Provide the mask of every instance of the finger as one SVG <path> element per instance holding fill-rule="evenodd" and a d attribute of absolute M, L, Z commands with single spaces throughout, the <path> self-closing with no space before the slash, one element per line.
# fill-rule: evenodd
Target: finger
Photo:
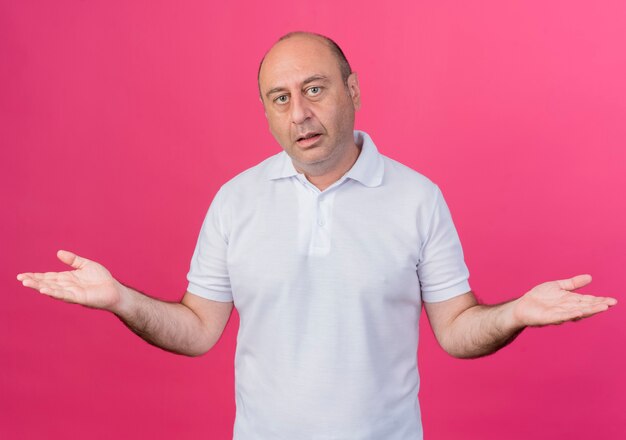
<path fill-rule="evenodd" d="M 603 303 L 601 304 L 597 304 L 583 308 L 568 311 L 562 313 L 561 318 L 567 318 L 563 321 L 575 321 L 591 317 L 599 313 L 607 311 L 611 307 L 608 305 Z"/>
<path fill-rule="evenodd" d="M 36 282 L 43 281 L 56 281 L 61 274 L 52 272 L 46 273 L 37 273 L 19 274 L 22 275 L 17 278 L 21 281 L 29 280 L 38 281 Z"/>
<path fill-rule="evenodd" d="M 607 304 L 598 304 L 587 308 L 582 311 L 583 315 L 583 318 L 587 318 L 599 313 L 606 311 L 610 308 Z"/>
<path fill-rule="evenodd" d="M 41 288 L 64 289 L 66 290 L 71 289 L 75 289 L 77 286 L 75 280 L 68 276 L 63 276 L 70 273 L 68 272 L 62 272 L 59 277 L 51 279 L 52 278 L 36 277 L 24 277 L 22 280 L 22 285 L 26 287 L 34 289 L 39 291 Z M 42 274 L 33 274 L 36 275 L 44 275 Z"/>
<path fill-rule="evenodd" d="M 56 272 L 47 272 L 45 273 L 34 273 L 33 276 L 34 279 L 50 281 L 53 281 L 59 278 L 60 273 Z"/>
<path fill-rule="evenodd" d="M 30 278 L 23 278 L 21 281 L 23 286 L 39 290 L 39 286 L 40 282 L 35 279 L 28 277 Z"/>
<path fill-rule="evenodd" d="M 589 305 L 602 304 L 606 304 L 610 306 L 614 306 L 617 302 L 616 298 L 608 297 L 603 297 L 585 294 L 585 295 L 573 293 L 572 292 L 567 300 L 568 304 Z"/>
<path fill-rule="evenodd" d="M 72 278 L 72 271 L 66 271 L 62 272 L 57 272 L 35 273 L 24 273 L 19 275 L 17 279 L 21 281 L 25 279 L 44 280 L 54 280 Z"/>
<path fill-rule="evenodd" d="M 64 263 L 76 269 L 79 269 L 84 266 L 84 264 L 90 261 L 69 251 L 59 250 L 57 253 L 57 258 Z"/>
<path fill-rule="evenodd" d="M 33 273 L 21 273 L 17 275 L 17 279 L 18 281 L 22 281 L 28 278 L 32 277 Z"/>
<path fill-rule="evenodd" d="M 54 281 L 40 280 L 30 278 L 25 280 L 21 283 L 26 287 L 32 288 L 36 290 L 39 290 L 43 288 L 51 288 L 66 287 L 64 286 L 60 286 L 58 282 Z"/>
<path fill-rule="evenodd" d="M 562 280 L 558 280 L 557 282 L 560 288 L 566 290 L 570 291 L 575 290 L 589 284 L 592 280 L 591 275 L 587 274 L 582 275 L 578 275 L 573 277 L 569 279 Z"/>
<path fill-rule="evenodd" d="M 70 291 L 64 289 L 58 288 L 48 287 L 44 287 L 39 290 L 40 293 L 53 298 L 69 302 L 75 302 L 75 298 L 74 294 Z"/>
<path fill-rule="evenodd" d="M 24 273 L 18 274 L 17 278 L 19 281 L 23 281 L 25 279 L 34 279 L 38 280 L 43 279 L 51 279 L 56 278 L 57 273 L 52 272 L 49 272 L 45 273 Z"/>
<path fill-rule="evenodd" d="M 609 306 L 613 306 L 617 304 L 617 300 L 615 298 L 609 297 L 591 297 L 593 298 L 587 301 L 586 302 L 593 305 L 600 304 L 605 304 Z M 583 303 L 586 301 L 582 301 Z"/>
<path fill-rule="evenodd" d="M 566 311 L 562 311 L 554 314 L 551 318 L 550 323 L 553 324 L 561 324 L 570 321 L 579 320 L 583 318 L 584 314 L 579 310 L 572 311 L 571 309 Z"/>

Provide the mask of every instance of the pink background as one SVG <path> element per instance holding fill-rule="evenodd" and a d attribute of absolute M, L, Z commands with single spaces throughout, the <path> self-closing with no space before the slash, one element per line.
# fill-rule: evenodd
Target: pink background
<path fill-rule="evenodd" d="M 254 2 L 158 1 L 1 1 L 0 6 L 0 232 L 0 438 L 186 438 L 230 439 L 234 417 L 233 358 L 238 320 L 234 314 L 220 343 L 207 355 L 193 359 L 162 352 L 134 336 L 112 315 L 58 302 L 21 287 L 14 277 L 20 271 L 61 270 L 54 251 L 63 247 L 105 264 L 120 280 L 162 299 L 179 300 L 186 287 L 185 275 L 204 214 L 219 184 L 280 149 L 269 134 L 256 88 L 257 63 L 273 41 L 288 30 L 303 29 L 326 33 L 341 43 L 362 83 L 363 105 L 356 126 L 369 132 L 382 152 L 429 176 L 442 187 L 463 242 L 474 290 L 486 303 L 505 301 L 544 281 L 589 272 L 596 280 L 583 291 L 623 298 L 626 166 L 626 3 L 622 1 L 420 1 L 376 2 L 327 0 Z M 617 439 L 626 433 L 624 302 L 604 315 L 573 324 L 525 331 L 514 344 L 493 357 L 469 361 L 452 359 L 438 348 L 424 319 L 420 349 L 421 397 L 426 439 Z"/>

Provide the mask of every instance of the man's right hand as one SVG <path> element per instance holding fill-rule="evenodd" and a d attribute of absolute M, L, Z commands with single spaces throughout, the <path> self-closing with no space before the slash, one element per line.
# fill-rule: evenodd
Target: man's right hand
<path fill-rule="evenodd" d="M 210 300 L 187 292 L 180 303 L 157 300 L 119 283 L 106 268 L 99 264 L 67 251 L 58 251 L 57 256 L 62 262 L 71 266 L 74 270 L 63 272 L 33 273 L 21 273 L 16 277 L 24 286 L 32 288 L 43 294 L 71 303 L 77 303 L 88 307 L 107 310 L 117 315 L 132 331 L 151 344 L 172 352 L 193 356 L 198 356 L 208 351 L 219 339 L 233 309 L 233 302 L 223 302 Z"/>
<path fill-rule="evenodd" d="M 60 250 L 56 253 L 59 260 L 75 269 L 70 271 L 60 272 L 34 273 L 21 273 L 16 277 L 24 286 L 32 288 L 43 294 L 71 303 L 77 303 L 88 307 L 108 310 L 115 313 L 121 309 L 123 298 L 126 288 L 114 278 L 106 268 L 98 263 L 81 257 L 71 252 Z"/>

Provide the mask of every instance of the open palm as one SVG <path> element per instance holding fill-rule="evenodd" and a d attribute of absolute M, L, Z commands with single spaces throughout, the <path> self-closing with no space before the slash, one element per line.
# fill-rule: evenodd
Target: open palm
<path fill-rule="evenodd" d="M 514 311 L 515 317 L 523 324 L 529 326 L 540 326 L 552 324 L 560 324 L 567 321 L 582 319 L 603 311 L 616 304 L 616 300 L 612 298 L 581 294 L 572 291 L 591 283 L 591 275 L 579 275 L 569 279 L 549 282 L 540 284 L 518 299 Z"/>
<path fill-rule="evenodd" d="M 57 254 L 58 259 L 72 267 L 76 270 L 61 272 L 33 273 L 22 273 L 17 276 L 24 286 L 32 288 L 43 294 L 71 303 L 76 303 L 95 308 L 112 310 L 119 302 L 121 297 L 120 289 L 124 287 L 115 280 L 107 269 L 98 263 L 81 257 L 71 252 L 60 250 Z"/>

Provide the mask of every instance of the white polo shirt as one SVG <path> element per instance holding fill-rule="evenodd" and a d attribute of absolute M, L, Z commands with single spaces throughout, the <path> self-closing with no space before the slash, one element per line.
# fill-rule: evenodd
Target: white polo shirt
<path fill-rule="evenodd" d="M 214 301 L 233 301 L 240 317 L 235 360 L 236 402 L 234 440 L 413 440 L 423 438 L 418 399 L 419 379 L 416 358 L 421 301 L 442 301 L 469 291 L 468 274 L 458 236 L 439 188 L 422 175 L 380 154 L 367 133 L 355 131 L 355 141 L 363 148 L 355 164 L 338 182 L 321 192 L 296 170 L 285 151 L 273 156 L 229 181 L 217 192 L 203 224 L 188 274 L 189 292 Z"/>

